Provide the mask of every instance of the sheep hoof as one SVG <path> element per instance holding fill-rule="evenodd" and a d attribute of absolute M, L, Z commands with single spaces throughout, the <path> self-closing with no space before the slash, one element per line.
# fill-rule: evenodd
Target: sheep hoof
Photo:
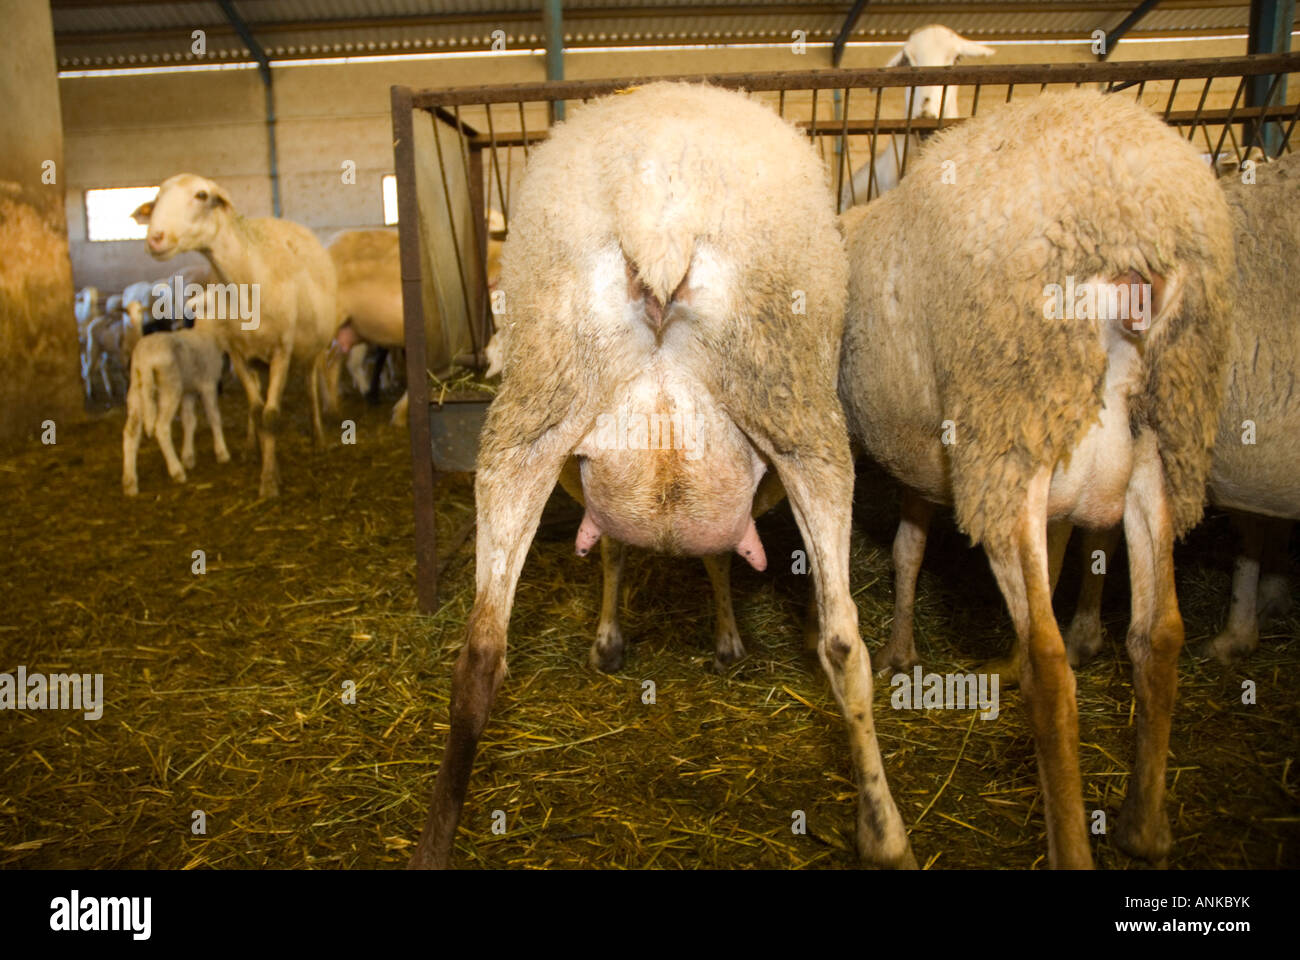
<path fill-rule="evenodd" d="M 872 655 L 872 667 L 875 672 L 882 672 L 887 670 L 891 673 L 908 672 L 914 667 L 921 664 L 913 643 L 903 643 L 892 639 Z"/>
<path fill-rule="evenodd" d="M 223 450 L 216 454 L 216 460 L 218 464 L 225 464 L 230 462 L 231 456 L 228 451 Z"/>
<path fill-rule="evenodd" d="M 169 474 L 173 481 L 179 484 L 184 484 L 187 480 L 187 476 L 184 470 L 182 469 Z"/>
<path fill-rule="evenodd" d="M 137 496 L 139 492 L 138 487 L 138 483 L 134 482 L 123 482 L 123 491 L 126 496 L 131 497 Z"/>
<path fill-rule="evenodd" d="M 260 483 L 259 490 L 259 499 L 270 499 L 278 497 L 279 493 L 278 477 L 263 477 Z"/>
<path fill-rule="evenodd" d="M 1019 686 L 1020 670 L 1019 658 L 1014 652 L 1004 657 L 996 658 L 985 662 L 977 667 L 977 673 L 1000 675 L 1000 686 L 1005 689 Z"/>
<path fill-rule="evenodd" d="M 625 645 L 619 628 L 615 626 L 600 633 L 590 649 L 589 660 L 593 668 L 603 673 L 612 674 L 621 669 L 624 663 Z"/>
<path fill-rule="evenodd" d="M 1101 650 L 1103 643 L 1103 633 L 1100 619 L 1091 617 L 1084 618 L 1076 617 L 1070 624 L 1065 637 L 1065 643 L 1069 665 L 1074 669 L 1091 662 Z"/>
<path fill-rule="evenodd" d="M 1172 847 L 1172 834 L 1167 814 L 1162 807 L 1158 809 L 1154 818 L 1143 818 L 1130 794 L 1121 807 L 1118 822 L 1113 833 L 1114 841 L 1119 848 L 1129 855 L 1146 861 L 1157 866 L 1163 866 Z"/>
<path fill-rule="evenodd" d="M 187 469 L 193 469 L 196 464 L 196 456 L 191 452 L 190 454 L 182 456 L 182 465 Z"/>
<path fill-rule="evenodd" d="M 1225 665 L 1229 665 L 1235 660 L 1245 657 L 1253 653 L 1258 644 L 1258 630 L 1235 630 L 1228 628 L 1206 644 L 1201 651 L 1201 656 L 1210 657 Z"/>
<path fill-rule="evenodd" d="M 715 654 L 712 664 L 713 670 L 720 674 L 726 673 L 730 667 L 745 657 L 746 652 L 738 634 L 732 632 L 718 637 L 715 647 Z"/>
<path fill-rule="evenodd" d="M 907 840 L 905 834 L 901 850 L 888 852 L 868 849 L 863 838 L 863 833 L 860 827 L 858 839 L 858 849 L 859 859 L 863 866 L 870 869 L 905 870 L 918 870 L 919 866 L 910 844 Z"/>

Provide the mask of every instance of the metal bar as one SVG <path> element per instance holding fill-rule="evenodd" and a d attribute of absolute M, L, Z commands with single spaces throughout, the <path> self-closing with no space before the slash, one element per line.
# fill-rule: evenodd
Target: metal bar
<path fill-rule="evenodd" d="M 526 163 L 528 159 L 528 136 L 523 101 L 519 101 L 518 106 L 522 137 L 521 144 L 524 150 L 524 158 Z"/>
<path fill-rule="evenodd" d="M 1101 57 L 1102 61 L 1108 59 L 1118 42 L 1144 17 L 1156 6 L 1159 0 L 1144 0 L 1129 13 L 1113 30 L 1106 32 Z"/>
<path fill-rule="evenodd" d="M 1172 84 L 1170 93 L 1164 113 L 1164 119 L 1168 123 L 1180 81 L 1175 79 Z"/>
<path fill-rule="evenodd" d="M 811 109 L 811 120 L 809 128 L 809 135 L 810 141 L 815 143 L 817 111 L 817 97 L 818 91 L 814 89 L 812 92 Z"/>
<path fill-rule="evenodd" d="M 950 85 L 1043 83 L 1060 84 L 1079 82 L 1096 83 L 1127 80 L 1148 81 L 1211 77 L 1235 77 L 1300 71 L 1300 52 L 1265 56 L 1129 62 L 986 65 L 959 64 L 948 67 L 906 67 L 721 74 L 674 77 L 676 81 L 702 83 L 754 92 L 770 92 L 791 89 L 815 89 Z M 538 83 L 459 87 L 414 92 L 413 105 L 426 109 L 437 106 L 573 99 L 606 95 L 628 87 L 654 82 L 659 77 L 639 77 L 615 80 L 577 80 L 554 84 Z"/>
<path fill-rule="evenodd" d="M 869 203 L 873 196 L 873 190 L 876 186 L 875 164 L 876 164 L 879 129 L 879 120 L 883 93 L 883 89 L 877 87 L 873 124 L 871 135 L 871 147 L 870 166 L 867 197 Z"/>
<path fill-rule="evenodd" d="M 399 215 L 399 229 L 408 397 L 408 434 L 411 452 L 415 539 L 417 608 L 424 614 L 433 614 L 438 606 L 437 543 L 434 488 L 435 479 L 431 447 L 426 331 L 422 290 L 422 251 L 420 245 L 419 212 L 415 175 L 411 89 L 393 85 L 390 93 Z"/>
<path fill-rule="evenodd" d="M 1188 137 L 1189 143 L 1193 141 L 1196 130 L 1196 124 L 1200 117 L 1211 87 L 1213 78 L 1206 78 L 1199 100 Z"/>
<path fill-rule="evenodd" d="M 855 0 L 842 25 L 834 41 L 832 49 L 832 66 L 837 68 L 841 65 L 847 42 L 869 0 Z"/>
<path fill-rule="evenodd" d="M 469 308 L 469 328 L 476 369 L 484 366 L 483 349 L 486 345 L 486 338 L 481 336 L 483 319 L 488 293 L 486 282 L 486 227 L 483 197 L 483 172 L 481 160 L 481 148 L 476 148 L 474 152 L 478 160 L 477 166 L 471 169 L 470 150 L 467 136 L 457 136 L 470 202 L 471 241 L 481 272 L 483 283 L 477 308 Z M 459 105 L 455 109 L 456 122 L 459 128 Z M 469 286 L 462 276 L 462 282 Z"/>
<path fill-rule="evenodd" d="M 845 89 L 844 94 L 842 116 L 842 129 L 837 164 L 836 205 L 837 213 L 842 212 L 840 205 L 842 200 L 845 169 L 848 159 L 848 150 L 847 133 L 849 106 L 849 90 Z"/>
<path fill-rule="evenodd" d="M 1266 125 L 1262 123 L 1250 123 L 1250 141 L 1246 146 L 1247 150 L 1252 145 L 1259 147 L 1267 153 L 1267 148 L 1266 144 L 1267 136 L 1262 133 Z M 1262 106 L 1266 108 L 1271 105 L 1275 94 L 1280 85 L 1284 87 L 1285 75 L 1281 74 L 1275 74 L 1267 90 Z M 1248 98 L 1254 94 L 1254 82 L 1248 88 Z M 1256 106 L 1261 104 L 1250 104 L 1250 106 Z M 1285 91 L 1282 97 L 1285 101 Z"/>
<path fill-rule="evenodd" d="M 1264 54 L 1284 52 L 1290 50 L 1291 34 L 1295 20 L 1295 0 L 1251 0 L 1247 54 Z M 1249 132 L 1243 131 L 1243 140 L 1256 141 L 1267 156 L 1276 156 L 1279 148 L 1278 140 L 1281 130 L 1278 124 L 1259 124 L 1257 129 L 1253 127 Z M 1260 97 L 1264 90 L 1264 76 L 1253 77 L 1248 86 L 1246 101 L 1247 106 L 1267 105 L 1272 99 L 1272 87 L 1282 80 L 1282 102 L 1286 101 L 1286 82 L 1282 74 L 1273 76 L 1268 95 Z"/>
<path fill-rule="evenodd" d="M 978 83 L 974 86 L 973 100 L 971 114 L 972 117 L 977 115 L 978 105 L 982 84 Z"/>
<path fill-rule="evenodd" d="M 556 83 L 564 81 L 564 40 L 562 0 L 543 0 L 543 31 L 546 43 L 546 75 L 548 83 Z M 563 99 L 552 101 L 550 105 L 550 123 L 554 123 L 565 119 L 565 104 Z"/>
<path fill-rule="evenodd" d="M 434 121 L 433 137 L 448 219 L 448 224 L 457 265 L 458 278 L 467 315 L 473 317 L 473 310 L 466 282 L 459 241 L 455 221 L 455 215 L 452 204 L 448 179 L 441 144 L 441 136 L 436 127 L 437 120 Z"/>
<path fill-rule="evenodd" d="M 509 226 L 509 208 L 508 201 L 503 188 L 498 151 L 491 111 L 491 104 L 485 105 L 489 133 L 492 171 L 494 171 L 497 188 L 497 193 L 501 206 L 504 229 L 508 234 Z"/>
<path fill-rule="evenodd" d="M 256 61 L 264 89 L 265 111 L 268 148 L 268 165 L 271 188 L 273 216 L 280 217 L 282 213 L 278 166 L 278 154 L 276 138 L 276 118 L 272 76 L 268 56 L 230 0 L 217 0 L 222 12 Z"/>
<path fill-rule="evenodd" d="M 1225 138 L 1232 122 L 1232 117 L 1236 110 L 1237 105 L 1241 98 L 1246 86 L 1246 78 L 1242 77 L 1238 84 L 1236 92 L 1233 99 L 1228 118 L 1224 122 L 1223 129 L 1211 159 L 1211 163 L 1217 163 Z"/>

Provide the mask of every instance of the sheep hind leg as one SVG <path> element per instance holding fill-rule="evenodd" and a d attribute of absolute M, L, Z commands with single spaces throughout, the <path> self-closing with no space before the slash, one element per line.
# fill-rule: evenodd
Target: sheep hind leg
<path fill-rule="evenodd" d="M 601 538 L 602 577 L 602 602 L 596 638 L 590 649 L 589 661 L 595 669 L 604 673 L 615 673 L 623 666 L 625 654 L 625 642 L 619 622 L 619 612 L 626 545 L 604 534 Z"/>
<path fill-rule="evenodd" d="M 915 646 L 913 617 L 916 585 L 924 555 L 929 527 L 935 507 L 909 487 L 904 487 L 901 492 L 901 515 L 892 550 L 894 574 L 894 608 L 890 640 L 872 656 L 872 668 L 877 671 L 905 672 L 920 663 Z"/>
<path fill-rule="evenodd" d="M 225 442 L 223 426 L 220 410 L 216 394 L 216 384 L 209 383 L 200 389 L 200 395 L 204 408 L 204 412 L 212 432 L 215 458 L 220 465 L 229 462 L 231 458 Z"/>
<path fill-rule="evenodd" d="M 1258 515 L 1240 511 L 1232 511 L 1232 519 L 1241 541 L 1240 550 L 1234 562 L 1231 600 L 1227 624 L 1219 634 L 1206 644 L 1202 653 L 1226 664 L 1253 652 L 1258 645 L 1259 631 L 1258 605 L 1260 576 L 1268 521 Z"/>
<path fill-rule="evenodd" d="M 184 483 L 187 479 L 184 466 L 176 454 L 173 444 L 171 430 L 181 399 L 179 390 L 173 389 L 172 385 L 165 380 L 158 387 L 158 405 L 155 437 L 164 457 L 170 477 L 177 483 Z"/>
<path fill-rule="evenodd" d="M 868 654 L 859 632 L 857 611 L 849 586 L 849 546 L 852 504 L 853 468 L 846 437 L 825 436 L 818 456 L 777 455 L 774 449 L 767 451 L 781 477 L 808 552 L 816 588 L 821 631 L 818 654 L 849 730 L 851 752 L 858 782 L 857 849 L 866 864 L 892 868 L 916 868 L 916 862 L 900 815 L 888 787 L 872 716 L 872 676 Z"/>
<path fill-rule="evenodd" d="M 135 496 L 139 493 L 137 468 L 138 454 L 142 429 L 142 418 L 135 396 L 129 392 L 128 397 L 127 419 L 123 434 L 123 475 L 122 482 L 124 494 L 128 496 Z"/>
<path fill-rule="evenodd" d="M 746 652 L 740 637 L 733 606 L 730 576 L 731 554 L 703 556 L 703 561 L 712 584 L 715 604 L 715 653 L 712 665 L 715 672 L 724 673 L 734 664 L 743 658 Z"/>
<path fill-rule="evenodd" d="M 256 440 L 264 403 L 261 392 L 261 385 L 257 375 L 244 358 L 233 352 L 229 354 L 232 368 L 245 390 L 248 405 L 247 424 L 247 443 L 251 446 Z"/>
<path fill-rule="evenodd" d="M 476 563 L 476 597 L 467 625 L 467 638 L 452 673 L 449 738 L 435 782 L 427 822 L 408 867 L 413 868 L 445 868 L 448 864 L 478 744 L 506 669 L 506 633 L 518 579 L 545 504 L 571 448 L 579 438 L 572 430 L 562 437 L 554 428 L 532 443 L 511 443 L 501 425 L 510 422 L 512 398 L 503 391 L 494 405 L 484 430 L 475 490 L 477 522 Z"/>
<path fill-rule="evenodd" d="M 281 403 L 290 365 L 290 355 L 286 350 L 276 349 L 270 357 L 266 399 L 266 405 L 262 411 L 259 438 L 261 442 L 262 467 L 259 486 L 259 498 L 272 498 L 279 495 L 279 473 L 276 453 L 277 439 L 281 416 Z"/>
<path fill-rule="evenodd" d="M 196 463 L 194 444 L 194 436 L 197 423 L 197 415 L 195 405 L 195 395 L 188 393 L 183 396 L 181 403 L 182 439 L 181 462 L 186 469 L 193 469 Z"/>
<path fill-rule="evenodd" d="M 1178 608 L 1173 567 L 1173 533 L 1165 491 L 1165 479 L 1154 434 L 1145 430 L 1135 445 L 1135 463 L 1126 495 L 1123 526 L 1128 549 L 1132 611 L 1126 644 L 1133 664 L 1137 737 L 1136 761 L 1114 835 L 1118 847 L 1133 855 L 1158 864 L 1166 858 L 1173 842 L 1164 800 L 1168 746 L 1177 684 L 1177 661 L 1184 639 L 1184 625 Z"/>
<path fill-rule="evenodd" d="M 1067 657 L 1072 667 L 1084 666 L 1099 653 L 1103 644 L 1103 633 L 1100 610 L 1107 569 L 1113 561 L 1119 542 L 1121 529 L 1118 525 L 1107 529 L 1085 529 L 1082 542 L 1082 551 L 1084 558 L 1084 572 L 1074 615 L 1065 634 Z"/>
<path fill-rule="evenodd" d="M 311 410 L 314 442 L 319 447 L 324 446 L 324 435 L 321 408 L 321 386 L 326 374 L 325 368 L 328 357 L 328 350 L 319 352 L 313 359 L 309 375 L 309 399 Z"/>
<path fill-rule="evenodd" d="M 1062 520 L 1047 523 L 1047 549 L 1050 592 L 1054 593 L 1063 564 L 1064 556 L 1073 528 L 1071 522 Z M 1001 687 L 1013 688 L 1019 684 L 1022 665 L 1022 651 L 1020 642 L 1015 642 L 1007 655 L 987 661 L 978 668 L 978 672 L 999 674 Z"/>
<path fill-rule="evenodd" d="M 1052 610 L 1046 507 L 1051 472 L 1042 469 L 1031 479 L 1027 498 L 1011 536 L 985 542 L 986 551 L 1015 626 L 1020 653 L 1020 679 L 1034 740 L 1048 836 L 1049 863 L 1053 868 L 1086 869 L 1093 865 L 1086 831 L 1078 757 L 1078 727 L 1074 676 L 1065 657 L 1064 645 Z"/>

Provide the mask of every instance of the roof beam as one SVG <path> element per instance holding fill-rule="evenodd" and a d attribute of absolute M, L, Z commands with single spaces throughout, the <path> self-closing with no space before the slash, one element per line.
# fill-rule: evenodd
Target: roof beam
<path fill-rule="evenodd" d="M 832 52 L 832 67 L 840 67 L 843 58 L 847 42 L 869 0 L 855 0 L 842 25 L 834 41 Z"/>
<path fill-rule="evenodd" d="M 1118 42 L 1144 17 L 1158 4 L 1159 0 L 1144 0 L 1135 8 L 1112 30 L 1105 33 L 1103 51 L 1099 57 L 1103 60 L 1108 59 Z"/>
<path fill-rule="evenodd" d="M 278 171 L 278 159 L 276 137 L 276 117 L 272 77 L 269 58 L 266 53 L 234 6 L 233 0 L 217 0 L 225 16 L 257 62 L 264 89 L 268 152 L 268 166 L 271 185 L 273 216 L 280 217 L 282 212 Z"/>

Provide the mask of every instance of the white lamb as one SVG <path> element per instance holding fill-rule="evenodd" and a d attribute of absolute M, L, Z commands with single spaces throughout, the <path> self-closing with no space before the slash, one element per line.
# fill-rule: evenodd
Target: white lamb
<path fill-rule="evenodd" d="M 123 433 L 123 491 L 128 496 L 138 495 L 137 458 L 141 434 L 155 437 L 164 457 L 170 477 L 179 484 L 186 481 L 186 468 L 193 468 L 195 461 L 193 438 L 196 426 L 195 398 L 200 398 L 213 435 L 214 450 L 218 463 L 226 463 L 231 459 L 225 443 L 217 395 L 217 386 L 222 374 L 223 352 L 213 323 L 201 316 L 193 329 L 157 333 L 143 338 L 136 344 L 131 360 L 130 388 L 127 395 L 127 420 Z M 171 439 L 171 424 L 180 408 L 183 436 L 181 456 L 177 458 Z"/>

